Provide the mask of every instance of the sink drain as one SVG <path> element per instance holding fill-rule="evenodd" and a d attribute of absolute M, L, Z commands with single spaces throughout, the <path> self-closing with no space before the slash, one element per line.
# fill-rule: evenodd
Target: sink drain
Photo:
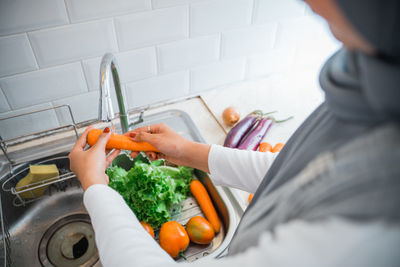
<path fill-rule="evenodd" d="M 79 266 L 93 266 L 98 260 L 98 254 L 95 242 L 93 229 L 90 223 L 90 217 L 86 214 L 77 214 L 65 217 L 55 223 L 47 230 L 42 239 L 39 246 L 39 258 L 43 266 L 58 266 L 62 267 Z"/>

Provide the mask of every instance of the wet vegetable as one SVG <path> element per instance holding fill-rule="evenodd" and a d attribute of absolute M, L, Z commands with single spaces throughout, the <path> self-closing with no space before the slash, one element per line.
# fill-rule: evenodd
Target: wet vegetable
<path fill-rule="evenodd" d="M 107 150 L 108 149 L 123 149 L 133 151 L 153 151 L 158 152 L 158 149 L 157 149 L 152 145 L 148 143 L 144 142 L 137 142 L 133 141 L 127 136 L 111 133 L 111 136 L 106 145 Z M 88 144 L 92 147 L 96 143 L 99 137 L 103 131 L 99 129 L 93 129 L 88 133 L 87 140 Z"/>
<path fill-rule="evenodd" d="M 135 159 L 134 166 L 128 171 L 118 166 L 111 166 L 106 172 L 110 181 L 109 186 L 121 194 L 128 205 L 133 211 L 140 221 L 144 221 L 150 224 L 153 228 L 157 229 L 165 222 L 171 219 L 171 209 L 176 206 L 190 194 L 189 185 L 192 178 L 193 168 L 181 167 L 175 168 L 163 166 L 159 166 L 162 161 L 155 161 L 146 163 L 140 160 Z"/>
<path fill-rule="evenodd" d="M 195 216 L 190 219 L 186 225 L 186 230 L 190 239 L 193 243 L 202 244 L 210 244 L 213 239 L 215 235 L 214 230 L 211 224 L 204 218 L 200 216 Z"/>
<path fill-rule="evenodd" d="M 225 124 L 229 126 L 232 126 L 238 122 L 240 118 L 240 114 L 236 108 L 232 107 L 229 107 L 225 109 L 222 114 L 222 118 Z"/>
<path fill-rule="evenodd" d="M 258 122 L 262 115 L 262 111 L 257 110 L 249 114 L 238 123 L 229 131 L 225 140 L 224 145 L 225 147 L 236 148 L 239 144 L 245 135 L 251 130 L 254 125 Z"/>
<path fill-rule="evenodd" d="M 186 231 L 182 225 L 175 221 L 171 221 L 164 223 L 161 227 L 159 235 L 159 244 L 171 257 L 175 258 L 179 256 L 179 255 L 184 257 L 183 253 L 187 248 L 190 242 L 189 237 Z"/>
<path fill-rule="evenodd" d="M 218 215 L 210 198 L 206 189 L 200 181 L 196 180 L 192 180 L 190 184 L 190 191 L 197 201 L 200 207 L 207 219 L 213 227 L 215 234 L 219 232 L 221 227 L 221 223 L 219 219 Z"/>
<path fill-rule="evenodd" d="M 140 221 L 141 224 L 148 233 L 154 238 L 154 231 L 150 224 L 147 223 L 143 221 Z"/>

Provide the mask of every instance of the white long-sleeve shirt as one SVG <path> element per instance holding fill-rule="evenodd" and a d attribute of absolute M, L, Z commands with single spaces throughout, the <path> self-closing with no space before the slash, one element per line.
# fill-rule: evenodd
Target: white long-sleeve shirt
<path fill-rule="evenodd" d="M 273 235 L 268 232 L 260 233 L 257 246 L 249 248 L 241 254 L 220 259 L 205 259 L 192 263 L 180 263 L 180 266 L 222 266 L 226 267 L 261 266 L 369 266 L 400 266 L 400 226 L 390 226 L 378 221 L 365 223 L 357 223 L 337 218 L 331 218 L 322 222 L 312 223 L 301 221 L 295 221 L 279 226 Z M 143 228 L 136 217 L 117 192 L 105 185 L 91 185 L 84 194 L 84 203 L 91 218 L 96 236 L 96 243 L 103 266 L 170 266 L 178 264 L 169 256 Z M 211 145 L 208 162 L 211 176 L 215 184 L 236 187 L 250 192 L 254 192 L 274 160 L 275 154 L 228 149 L 221 146 Z"/>

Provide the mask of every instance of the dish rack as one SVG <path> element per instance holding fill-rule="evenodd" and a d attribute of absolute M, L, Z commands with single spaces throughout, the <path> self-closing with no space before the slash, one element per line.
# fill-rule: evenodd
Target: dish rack
<path fill-rule="evenodd" d="M 21 165 L 16 163 L 11 157 L 8 151 L 9 146 L 19 144 L 50 135 L 64 131 L 67 129 L 73 129 L 77 140 L 78 136 L 77 125 L 74 118 L 70 105 L 63 104 L 24 113 L 0 119 L 2 121 L 42 112 L 49 110 L 66 109 L 70 117 L 72 124 L 67 124 L 54 128 L 23 135 L 5 140 L 0 136 L 0 146 L 5 158 L 8 162 L 10 167 L 10 177 L 5 180 L 2 184 L 2 191 L 13 194 L 15 197 L 13 201 L 13 206 L 23 206 L 40 198 L 35 196 L 33 192 L 39 188 L 44 188 L 57 183 L 61 183 L 76 177 L 72 172 L 63 170 L 59 176 L 48 179 L 28 185 L 19 187 L 16 187 L 21 175 L 29 171 L 29 166 L 18 171 L 15 169 L 19 169 Z M 0 229 L 1 233 L 0 260 L 4 266 L 11 266 L 10 249 L 10 235 L 8 229 L 8 225 L 4 216 L 0 195 Z M 54 157 L 39 162 L 35 162 L 35 164 L 43 164 L 56 161 L 64 157 Z M 20 196 L 23 193 L 32 195 L 32 198 L 24 198 Z"/>
<path fill-rule="evenodd" d="M 27 185 L 16 187 L 17 184 L 21 178 L 21 175 L 29 173 L 29 166 L 26 167 L 16 172 L 15 169 L 17 169 L 13 161 L 7 152 L 8 143 L 13 145 L 28 141 L 60 132 L 71 127 L 73 129 L 77 140 L 78 136 L 77 126 L 70 106 L 65 104 L 64 104 L 28 112 L 4 118 L 0 120 L 5 120 L 42 112 L 53 109 L 54 110 L 63 108 L 67 109 L 72 123 L 58 127 L 21 136 L 10 139 L 4 140 L 0 137 L 0 146 L 3 151 L 5 157 L 10 164 L 10 172 L 11 176 L 4 181 L 2 185 L 2 190 L 5 192 L 9 192 L 15 196 L 13 203 L 16 207 L 25 205 L 40 198 L 35 196 L 34 190 L 45 188 L 53 184 L 60 183 L 75 177 L 73 173 L 66 168 L 60 169 L 60 175 L 58 176 L 47 179 Z M 39 165 L 46 164 L 50 164 L 62 159 L 66 159 L 66 156 L 62 157 L 55 157 L 34 163 Z M 21 197 L 22 193 L 33 197 Z"/>

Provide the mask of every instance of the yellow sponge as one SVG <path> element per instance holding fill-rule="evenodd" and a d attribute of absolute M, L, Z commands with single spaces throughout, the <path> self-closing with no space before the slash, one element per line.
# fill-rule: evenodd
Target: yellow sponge
<path fill-rule="evenodd" d="M 30 185 L 41 181 L 47 179 L 53 178 L 59 176 L 59 172 L 57 167 L 54 163 L 49 165 L 30 165 L 30 170 L 27 176 L 23 178 L 17 183 L 16 188 L 16 192 L 21 191 L 31 187 L 35 187 L 41 184 L 35 184 L 31 186 Z M 25 199 L 30 198 L 36 198 L 42 196 L 47 187 L 48 186 L 44 186 L 39 188 L 31 190 L 26 192 L 20 193 L 20 196 Z"/>

